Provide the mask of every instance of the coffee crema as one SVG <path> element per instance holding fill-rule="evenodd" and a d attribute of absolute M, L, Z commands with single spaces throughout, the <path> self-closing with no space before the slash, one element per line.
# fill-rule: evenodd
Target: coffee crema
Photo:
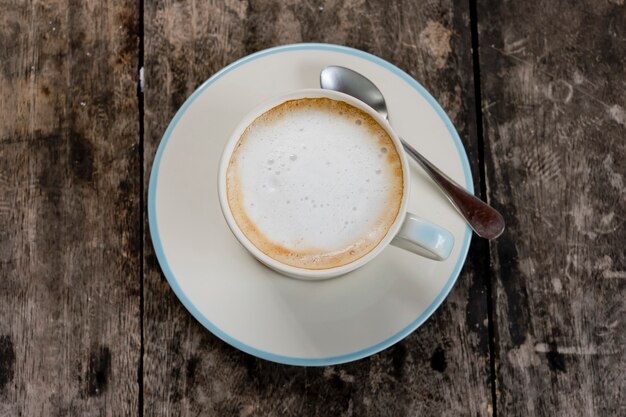
<path fill-rule="evenodd" d="M 367 113 L 342 101 L 325 98 L 303 98 L 285 102 L 267 111 L 254 120 L 243 132 L 230 158 L 226 176 L 226 188 L 228 204 L 236 223 L 245 236 L 262 252 L 279 262 L 299 268 L 319 270 L 334 268 L 348 264 L 364 256 L 376 247 L 385 236 L 398 216 L 404 192 L 402 162 L 390 135 Z"/>

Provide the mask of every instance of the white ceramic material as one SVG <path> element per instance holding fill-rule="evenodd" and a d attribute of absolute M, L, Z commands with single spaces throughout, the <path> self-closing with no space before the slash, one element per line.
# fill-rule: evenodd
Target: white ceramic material
<path fill-rule="evenodd" d="M 406 154 L 399 139 L 387 121 L 373 109 L 359 100 L 340 92 L 318 89 L 304 89 L 271 99 L 258 106 L 244 117 L 234 130 L 226 144 L 220 163 L 218 177 L 218 193 L 223 214 L 232 232 L 245 248 L 260 261 L 271 268 L 290 277 L 313 280 L 327 279 L 345 274 L 361 267 L 376 257 L 391 243 L 397 246 L 439 261 L 447 259 L 454 246 L 454 237 L 449 231 L 407 212 L 407 205 L 410 194 L 411 171 Z M 364 256 L 351 263 L 333 268 L 318 270 L 300 268 L 284 264 L 272 258 L 261 251 L 250 241 L 237 225 L 229 206 L 227 196 L 226 179 L 229 162 L 233 152 L 242 134 L 255 119 L 272 108 L 289 100 L 323 97 L 345 102 L 364 111 L 385 129 L 391 138 L 399 154 L 403 169 L 403 182 L 405 190 L 397 217 L 385 236 L 375 248 Z"/>
<path fill-rule="evenodd" d="M 262 101 L 299 89 L 318 87 L 320 69 L 328 65 L 341 65 L 362 73 L 380 87 L 386 99 L 396 132 L 456 181 L 473 191 L 468 161 L 457 133 L 442 109 L 425 89 L 408 75 L 384 60 L 354 49 L 324 44 L 295 44 L 262 51 L 233 63 L 210 78 L 190 96 L 170 123 L 157 150 L 150 179 L 148 206 L 151 237 L 160 265 L 172 288 L 183 304 L 206 328 L 231 345 L 256 356 L 281 363 L 309 366 L 343 363 L 373 354 L 399 341 L 421 325 L 437 308 L 452 288 L 466 257 L 471 236 L 470 230 L 445 198 L 415 164 L 411 164 L 411 195 L 407 204 L 408 210 L 446 228 L 454 235 L 456 243 L 448 259 L 442 262 L 433 261 L 394 247 L 387 248 L 366 265 L 337 279 L 310 281 L 287 278 L 265 267 L 248 254 L 229 230 L 219 207 L 216 176 L 221 153 L 232 132 L 244 116 Z"/>

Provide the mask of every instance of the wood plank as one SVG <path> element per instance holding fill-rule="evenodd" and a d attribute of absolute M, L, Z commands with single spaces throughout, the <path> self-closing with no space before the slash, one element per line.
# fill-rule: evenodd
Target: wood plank
<path fill-rule="evenodd" d="M 486 283 L 482 273 L 485 245 L 475 245 L 470 260 L 450 297 L 427 324 L 403 342 L 369 359 L 342 366 L 309 369 L 283 366 L 256 359 L 232 348 L 210 334 L 189 315 L 170 289 L 159 268 L 147 234 L 145 254 L 145 339 L 144 414 L 152 416 L 347 415 L 369 416 L 432 415 L 450 416 L 491 414 L 488 354 Z M 239 2 L 223 1 L 205 2 L 187 1 L 148 1 L 145 12 L 145 83 L 145 177 L 147 181 L 156 147 L 171 117 L 189 94 L 210 75 L 236 59 L 261 49 L 281 44 L 312 41 L 345 44 L 371 52 L 399 65 L 431 90 L 454 120 L 469 151 L 476 179 L 478 164 L 468 3 L 464 2 L 435 1 L 425 4 L 405 1 L 379 2 L 335 1 L 331 2 L 261 1 Z"/>
<path fill-rule="evenodd" d="M 26 2 L 0 1 L 0 236 L 0 416 L 101 416 L 136 415 L 139 409 L 137 375 L 140 347 L 140 175 L 138 105 L 136 92 L 138 44 L 138 9 L 133 1 L 110 3 L 94 1 L 59 0 Z"/>
<path fill-rule="evenodd" d="M 626 65 L 626 9 L 621 1 L 594 2 L 584 4 L 548 0 L 536 2 L 479 2 L 478 16 L 484 121 L 489 195 L 505 213 L 509 229 L 493 246 L 495 312 L 497 337 L 497 413 L 508 416 L 626 416 L 626 254 L 624 250 L 626 201 L 625 175 L 626 143 Z"/>

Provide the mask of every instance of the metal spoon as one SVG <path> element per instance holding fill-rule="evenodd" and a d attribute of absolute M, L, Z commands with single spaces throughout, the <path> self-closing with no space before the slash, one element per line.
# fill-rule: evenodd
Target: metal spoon
<path fill-rule="evenodd" d="M 504 232 L 505 223 L 501 214 L 456 183 L 436 167 L 404 140 L 400 138 L 406 152 L 413 157 L 416 161 L 441 189 L 453 205 L 466 220 L 470 226 L 478 236 L 489 239 L 495 239 Z M 329 66 L 320 71 L 320 84 L 322 88 L 342 92 L 352 96 L 364 102 L 388 119 L 388 113 L 384 97 L 379 89 L 368 79 L 362 75 L 345 67 L 335 66 Z"/>

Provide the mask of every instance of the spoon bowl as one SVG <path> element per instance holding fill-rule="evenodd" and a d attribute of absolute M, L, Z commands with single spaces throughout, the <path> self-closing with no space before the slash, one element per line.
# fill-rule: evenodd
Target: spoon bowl
<path fill-rule="evenodd" d="M 343 92 L 356 98 L 366 103 L 385 118 L 388 118 L 387 106 L 381 91 L 368 79 L 360 74 L 348 68 L 336 66 L 328 66 L 320 73 L 320 83 L 323 89 L 333 90 Z"/>

